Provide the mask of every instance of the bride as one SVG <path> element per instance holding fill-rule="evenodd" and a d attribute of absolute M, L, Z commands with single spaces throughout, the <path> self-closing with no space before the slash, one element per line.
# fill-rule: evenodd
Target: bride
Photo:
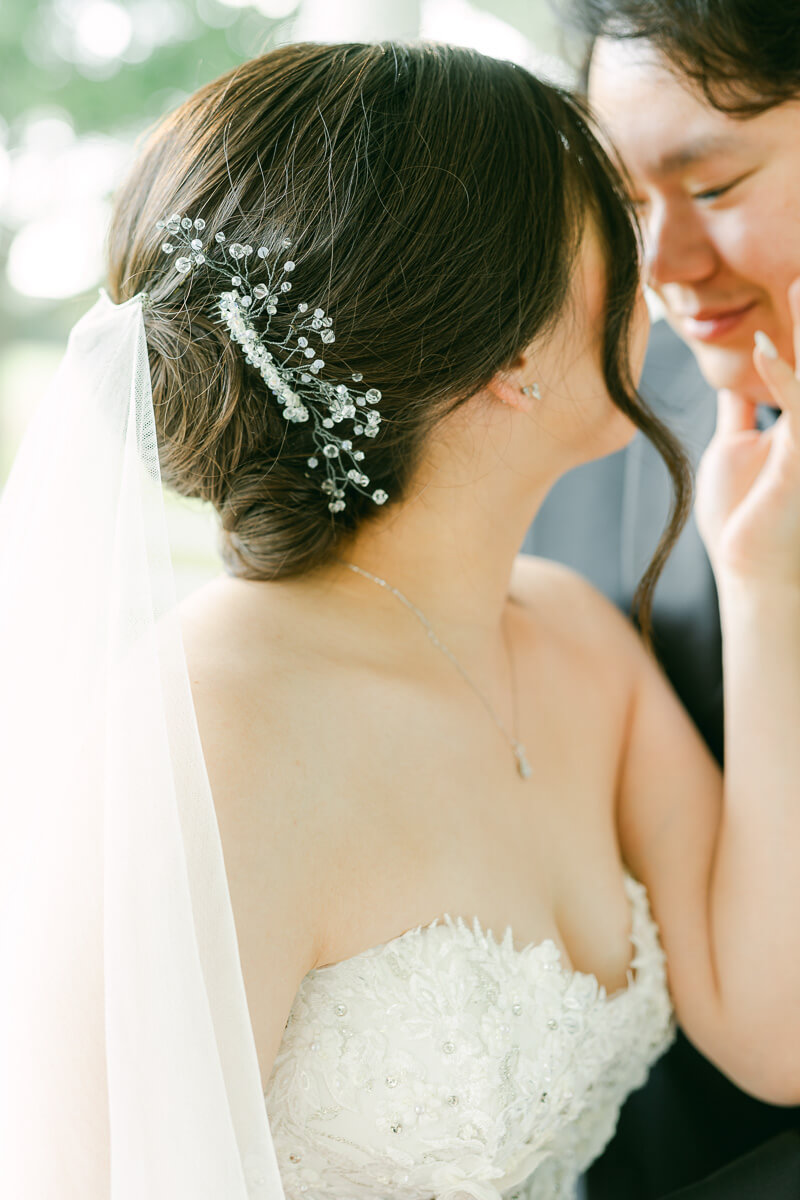
<path fill-rule="evenodd" d="M 178 605 L 182 647 L 221 846 L 256 1065 L 272 1135 L 241 1160 L 247 1194 L 232 1173 L 227 1196 L 409 1200 L 533 1200 L 574 1195 L 577 1178 L 612 1135 L 621 1103 L 671 1041 L 676 1019 L 699 1049 L 744 1088 L 777 1104 L 800 1101 L 800 956 L 796 933 L 800 692 L 800 383 L 763 340 L 754 361 L 783 415 L 769 434 L 755 432 L 753 408 L 721 394 L 717 434 L 702 462 L 697 512 L 720 592 L 725 647 L 726 771 L 724 779 L 647 648 L 649 603 L 659 570 L 688 512 L 690 487 L 684 453 L 635 392 L 648 334 L 634 224 L 620 181 L 577 102 L 513 65 L 442 44 L 284 45 L 205 86 L 153 130 L 116 198 L 109 239 L 109 297 L 144 321 L 161 478 L 180 494 L 208 500 L 219 513 L 223 572 Z M 549 487 L 569 468 L 624 447 L 638 428 L 655 442 L 674 476 L 675 501 L 663 542 L 639 590 L 639 618 L 645 639 L 579 575 L 516 551 Z M 113 1161 L 121 1111 L 108 1102 L 108 1124 L 92 1143 L 103 1173 Z M 167 1176 L 149 1172 L 143 1140 L 123 1158 L 155 1197 Z M 173 1143 L 177 1181 L 204 1152 L 200 1137 Z M 196 1075 L 186 1086 L 200 1131 L 212 1129 Z M 232 1046 L 218 1032 L 215 1042 L 233 1096 Z M 211 921 L 212 898 L 194 890 L 194 922 Z M 110 1173 L 115 1189 L 81 1194 L 126 1196 L 131 1175 Z"/>

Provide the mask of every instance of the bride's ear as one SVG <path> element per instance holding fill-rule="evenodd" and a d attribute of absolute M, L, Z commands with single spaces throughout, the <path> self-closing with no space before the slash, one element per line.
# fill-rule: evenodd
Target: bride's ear
<path fill-rule="evenodd" d="M 521 412 L 530 413 L 540 397 L 539 383 L 527 381 L 525 368 L 529 366 L 524 356 L 520 355 L 509 372 L 498 372 L 486 385 L 486 390 L 502 403 Z"/>

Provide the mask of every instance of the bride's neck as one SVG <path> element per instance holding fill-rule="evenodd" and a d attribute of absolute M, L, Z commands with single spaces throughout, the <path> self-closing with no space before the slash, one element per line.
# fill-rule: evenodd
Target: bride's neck
<path fill-rule="evenodd" d="M 427 456 L 402 501 L 375 512 L 349 543 L 341 546 L 337 561 L 310 574 L 267 585 L 265 594 L 258 585 L 245 591 L 266 601 L 265 615 L 285 613 L 291 623 L 326 645 L 361 646 L 403 642 L 396 598 L 341 564 L 349 561 L 397 589 L 422 612 L 445 641 L 454 637 L 459 648 L 481 654 L 502 645 L 502 624 L 514 561 L 527 529 L 556 478 L 574 464 L 571 448 L 560 449 L 511 425 L 502 413 L 488 432 L 465 421 L 452 421 L 441 437 L 429 445 Z"/>
<path fill-rule="evenodd" d="M 395 587 L 422 613 L 444 643 L 471 665 L 505 661 L 504 620 L 513 566 L 528 527 L 560 471 L 553 469 L 552 460 L 534 467 L 522 456 L 512 465 L 500 454 L 489 449 L 479 462 L 468 454 L 455 454 L 452 440 L 446 454 L 423 465 L 403 501 L 379 511 L 361 527 L 353 541 L 339 548 L 338 562 L 292 584 L 281 594 L 281 608 L 298 620 L 302 610 L 304 627 L 323 643 L 348 652 L 403 658 L 416 652 L 420 633 L 409 613 L 402 613 L 396 597 L 340 564 L 350 562 Z"/>
<path fill-rule="evenodd" d="M 448 487 L 432 481 L 419 484 L 403 504 L 386 511 L 377 521 L 367 522 L 354 541 L 339 556 L 372 573 L 400 590 L 436 624 L 476 635 L 495 632 L 504 611 L 513 564 L 528 527 L 551 485 L 498 486 L 498 480 L 485 476 L 474 484 Z M 351 585 L 362 591 L 370 584 L 353 576 Z"/>

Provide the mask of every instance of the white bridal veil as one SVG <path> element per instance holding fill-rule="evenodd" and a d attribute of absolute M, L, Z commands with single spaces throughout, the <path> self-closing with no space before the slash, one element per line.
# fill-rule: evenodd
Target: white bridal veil
<path fill-rule="evenodd" d="M 26 431 L 0 502 L 0 1195 L 6 1200 L 284 1200 L 261 1086 L 218 830 L 195 717 L 179 622 L 161 486 L 141 296 L 115 306 L 101 288 L 100 298 L 73 329 L 63 361 Z"/>

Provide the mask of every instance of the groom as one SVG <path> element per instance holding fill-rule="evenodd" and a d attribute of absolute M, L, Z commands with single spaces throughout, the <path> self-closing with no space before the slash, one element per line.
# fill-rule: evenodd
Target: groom
<path fill-rule="evenodd" d="M 654 324 L 642 385 L 643 394 L 683 441 L 695 465 L 715 429 L 715 389 L 729 388 L 762 405 L 767 399 L 751 359 L 754 330 L 765 330 L 788 361 L 794 360 L 787 288 L 800 273 L 800 13 L 797 0 L 660 0 L 573 0 L 573 12 L 590 41 L 585 78 L 590 103 L 628 170 L 644 233 L 648 281 L 664 307 L 666 320 Z M 784 1131 L 800 1129 L 800 1109 L 773 1106 L 749 1097 L 727 1080 L 681 1036 L 623 1110 L 616 1137 L 586 1178 L 588 1200 L 653 1200 L 713 1173 Z M 667 519 L 670 497 L 669 478 L 654 448 L 639 434 L 625 450 L 571 472 L 554 487 L 525 539 L 523 551 L 563 561 L 587 576 L 625 611 Z M 723 737 L 721 642 L 717 597 L 711 568 L 692 519 L 675 548 L 656 591 L 653 624 L 656 650 L 675 688 L 716 757 L 722 759 Z M 800 1150 L 787 1142 L 776 1156 L 768 1146 L 731 1171 L 730 1181 L 695 1194 L 778 1200 L 800 1194 Z M 761 406 L 758 425 L 765 429 L 778 414 Z"/>

